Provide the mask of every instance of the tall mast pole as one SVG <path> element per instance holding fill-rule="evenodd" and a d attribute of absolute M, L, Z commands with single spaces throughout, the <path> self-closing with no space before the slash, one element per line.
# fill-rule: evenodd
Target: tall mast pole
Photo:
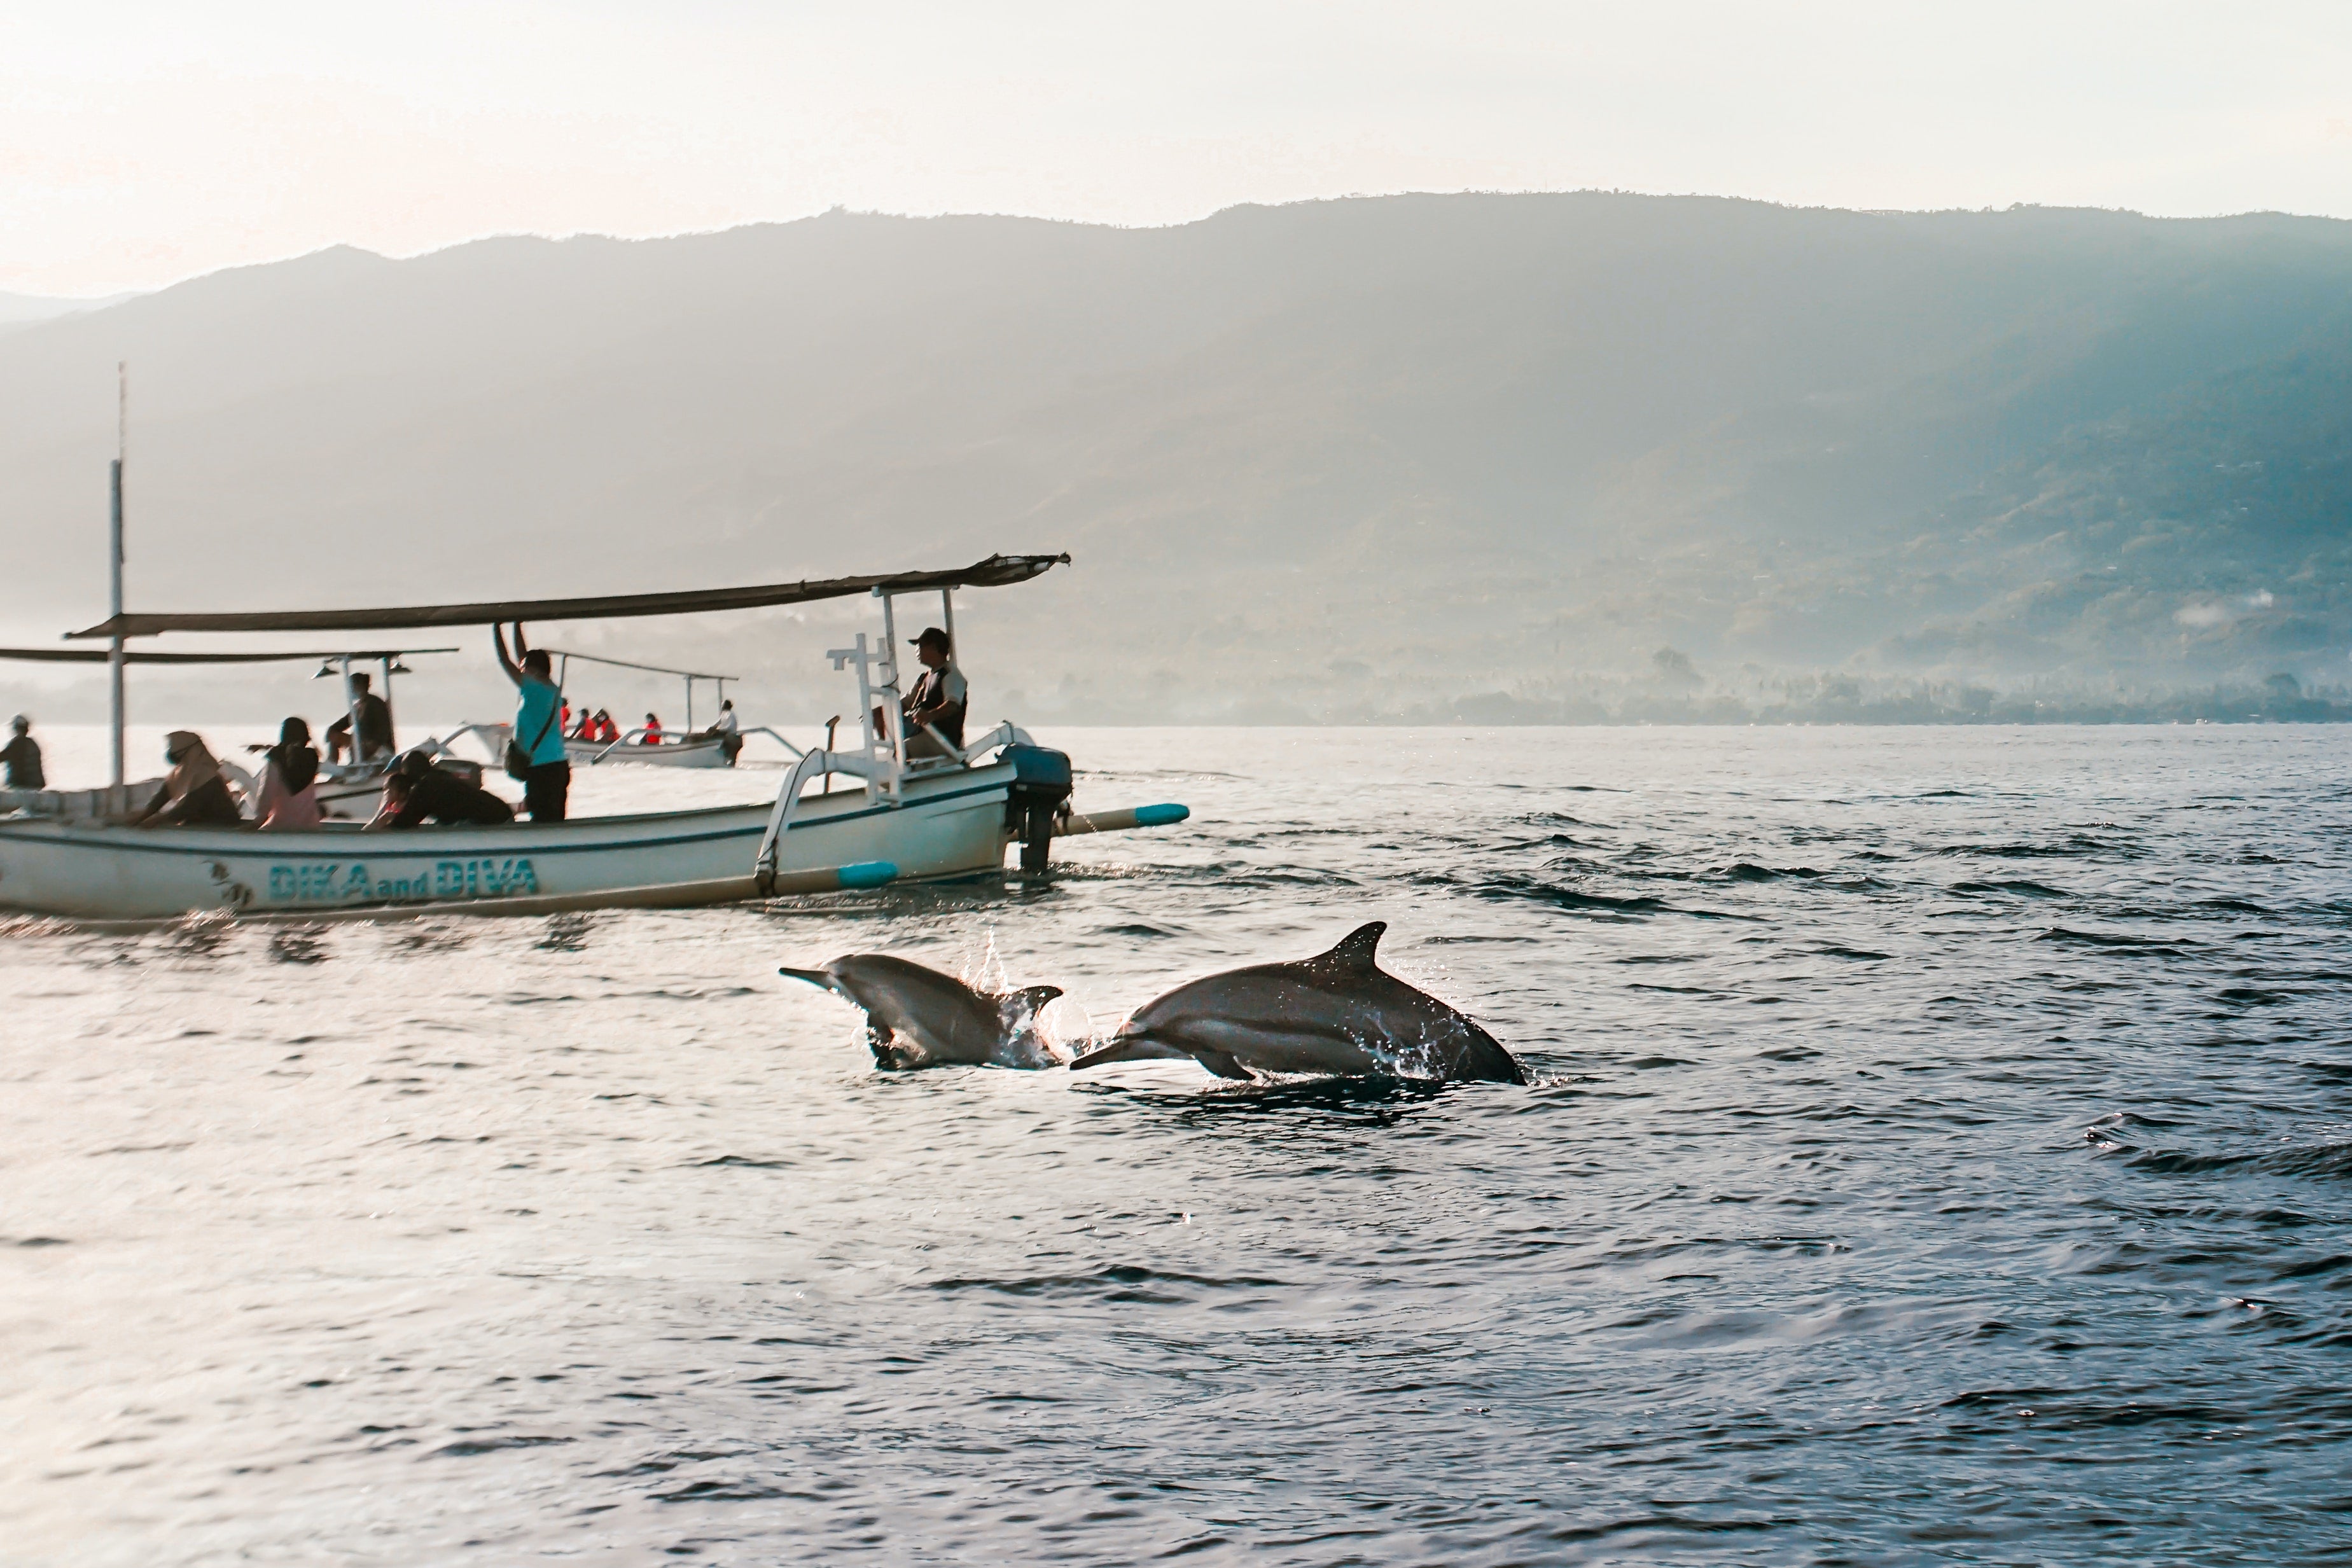
<path fill-rule="evenodd" d="M 123 479 L 127 441 L 127 362 L 118 362 L 118 453 L 110 466 L 110 616 L 119 619 L 123 614 L 124 519 Z M 110 642 L 111 788 L 119 792 L 126 783 L 125 738 L 125 672 L 124 640 L 118 630 Z"/>

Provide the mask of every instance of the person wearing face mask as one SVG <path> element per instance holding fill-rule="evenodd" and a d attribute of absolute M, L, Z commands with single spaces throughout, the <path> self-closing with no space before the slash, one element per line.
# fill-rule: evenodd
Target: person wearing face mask
<path fill-rule="evenodd" d="M 216 760 L 199 736 L 190 731 L 173 731 L 166 736 L 165 757 L 171 766 L 163 788 L 145 810 L 131 818 L 133 826 L 206 825 L 236 827 L 242 824 L 237 805 Z"/>
<path fill-rule="evenodd" d="M 257 828 L 264 832 L 308 831 L 318 828 L 323 816 L 314 788 L 319 770 L 319 754 L 310 744 L 311 736 L 305 719 L 291 716 L 283 721 L 279 742 L 266 750 L 256 806 Z"/>

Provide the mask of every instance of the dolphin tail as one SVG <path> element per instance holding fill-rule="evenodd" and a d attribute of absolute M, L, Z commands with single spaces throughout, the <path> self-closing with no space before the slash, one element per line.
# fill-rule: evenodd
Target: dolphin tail
<path fill-rule="evenodd" d="M 1053 1000 L 1065 994 L 1061 988 L 1051 986 L 1034 986 L 1019 989 L 998 998 L 1000 1009 L 1010 1021 L 1025 1015 L 1033 1018 Z"/>

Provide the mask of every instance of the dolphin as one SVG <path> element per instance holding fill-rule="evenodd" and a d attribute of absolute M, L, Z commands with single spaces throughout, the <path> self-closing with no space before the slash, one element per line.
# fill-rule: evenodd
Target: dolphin
<path fill-rule="evenodd" d="M 1075 1059 L 1073 1069 L 1126 1061 L 1189 1057 L 1219 1077 L 1240 1080 L 1282 1073 L 1529 1082 L 1526 1071 L 1500 1044 L 1464 1014 L 1378 968 L 1375 951 L 1387 924 L 1376 921 L 1360 926 L 1326 953 L 1304 960 L 1252 966 L 1205 977 L 1160 996 L 1132 1015 L 1107 1043 Z"/>
<path fill-rule="evenodd" d="M 826 989 L 862 1009 L 867 1016 L 869 1044 L 878 1067 L 889 1071 L 961 1064 L 1038 1069 L 1060 1065 L 1062 1061 L 1040 1037 L 1035 1027 L 1038 1012 L 1063 991 L 1052 986 L 1029 987 L 1005 995 L 982 994 L 954 977 L 906 960 L 877 954 L 854 954 L 835 959 L 814 971 L 781 967 L 779 973 Z"/>

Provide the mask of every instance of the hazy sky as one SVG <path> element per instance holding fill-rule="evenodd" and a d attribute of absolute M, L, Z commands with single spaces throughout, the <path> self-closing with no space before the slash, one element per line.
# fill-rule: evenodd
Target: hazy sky
<path fill-rule="evenodd" d="M 662 234 L 803 215 L 835 205 L 893 212 L 988 211 L 1145 225 L 1185 220 L 1235 203 L 1404 190 L 1624 188 L 1871 207 L 2094 204 L 2180 215 L 2271 208 L 2352 217 L 2352 3 L 1507 3 L 1493 0 L 1354 5 L 1210 0 L 1152 6 L 975 0 L 951 5 L 515 0 L 385 4 L 7 0 L 0 7 L 0 289 L 79 296 L 141 287 L 342 242 L 402 256 L 496 232 Z"/>

